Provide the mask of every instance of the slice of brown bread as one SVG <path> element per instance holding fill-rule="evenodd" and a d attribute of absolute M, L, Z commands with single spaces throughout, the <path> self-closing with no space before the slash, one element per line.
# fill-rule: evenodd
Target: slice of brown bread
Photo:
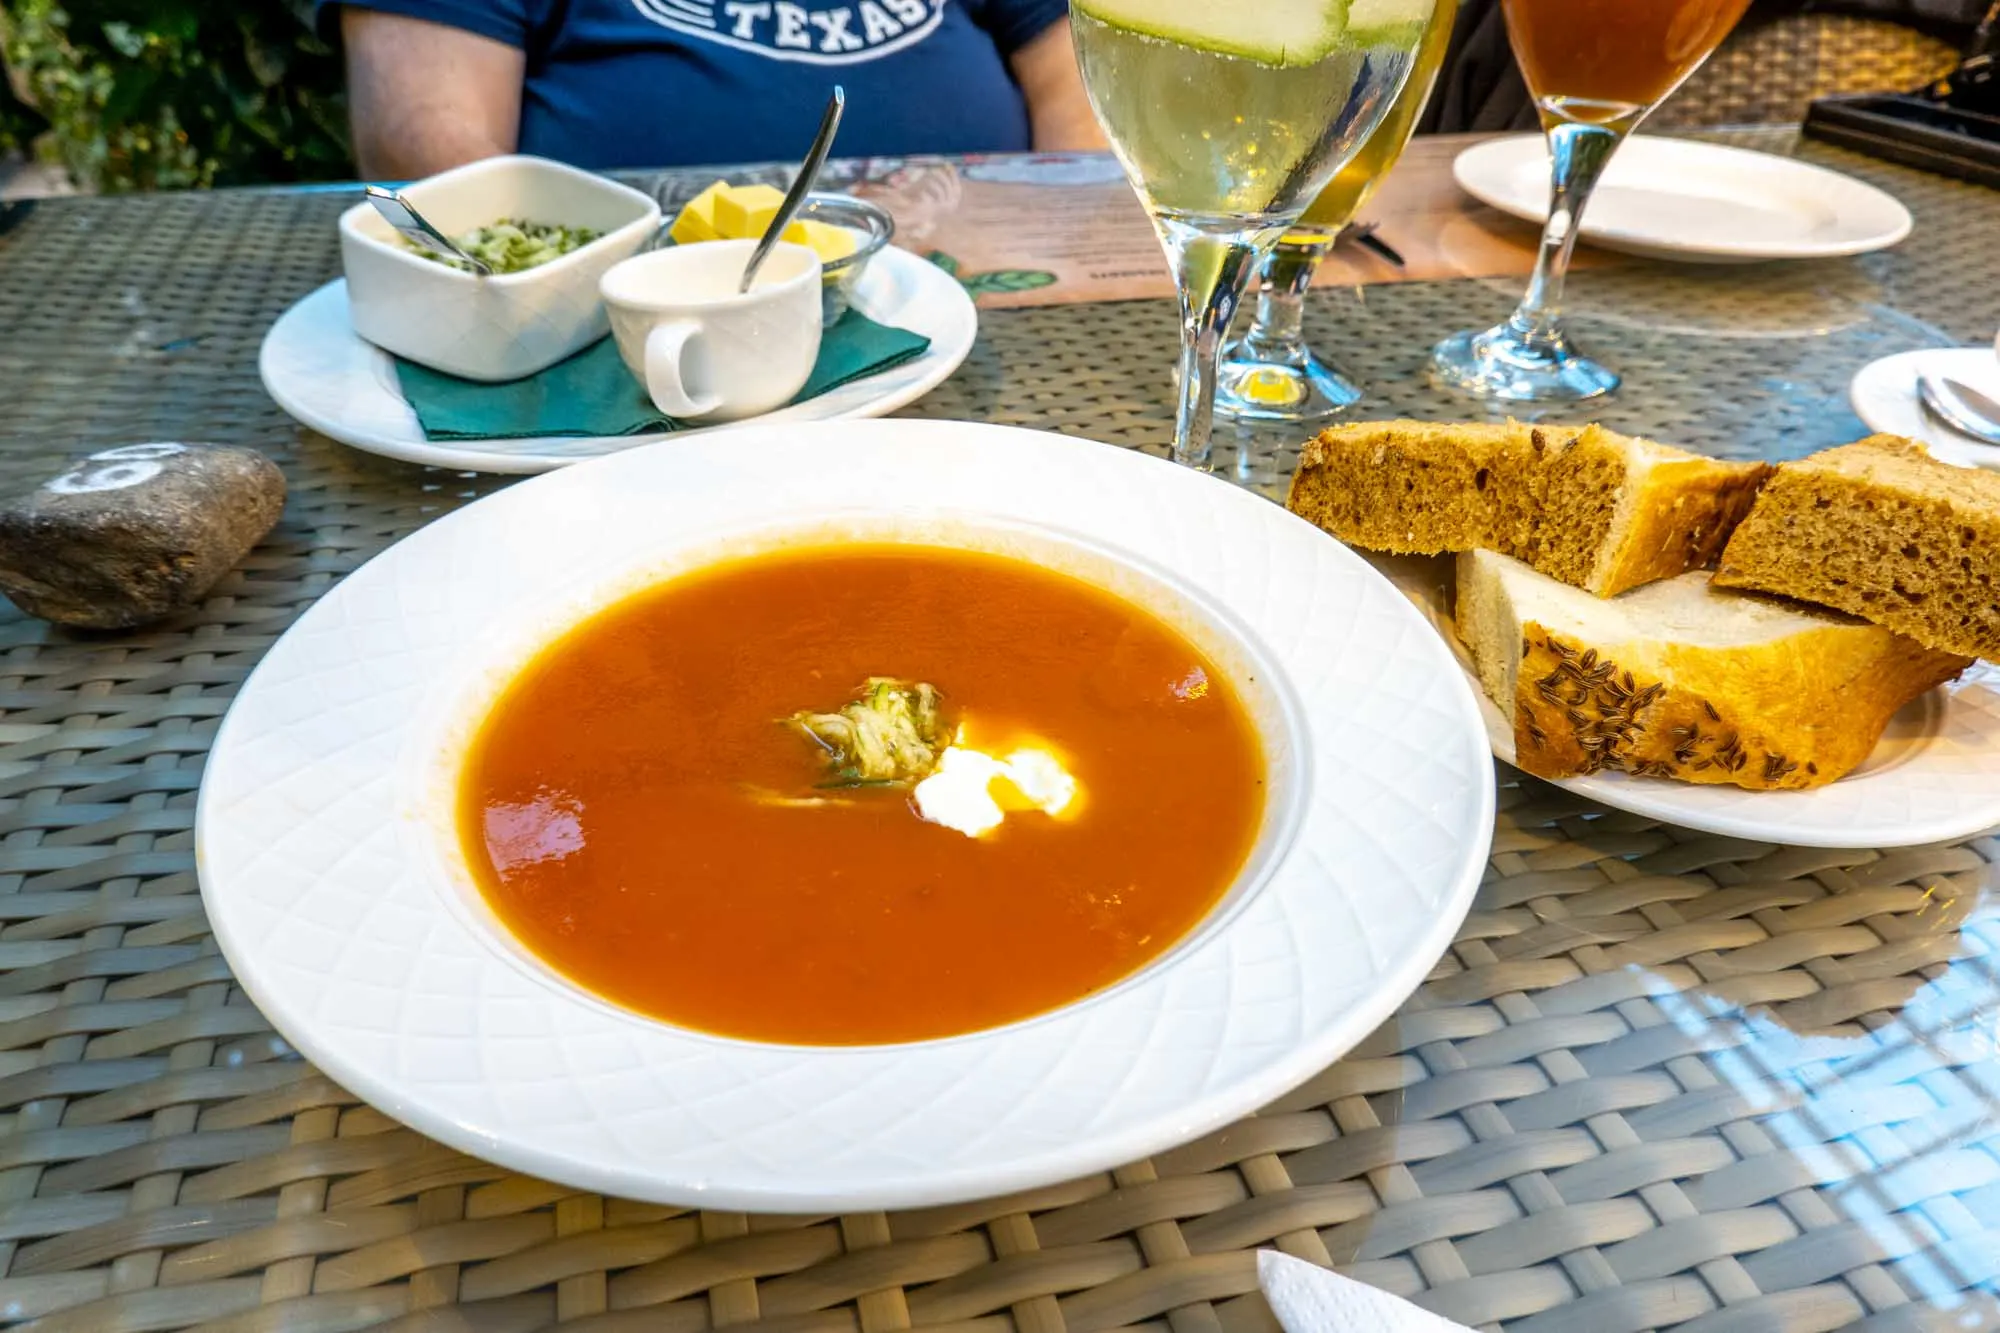
<path fill-rule="evenodd" d="M 1931 650 L 1882 627 L 1786 601 L 1719 589 L 1699 571 L 1651 584 L 1613 599 L 1596 599 L 1502 555 L 1481 551 L 1457 557 L 1456 630 L 1474 658 L 1483 686 L 1513 724 L 1517 766 L 1542 777 L 1559 778 L 1608 771 L 1759 789 L 1820 787 L 1848 773 L 1871 753 L 1893 714 L 1913 698 L 1962 672 L 1970 659 Z"/>
<path fill-rule="evenodd" d="M 1718 585 L 1776 593 L 1846 611 L 1941 651 L 2000 660 L 2000 473 L 1953 466 L 1934 459 L 1922 445 L 1900 437 L 1879 435 L 1780 466 L 1724 550 L 1715 579 Z"/>
<path fill-rule="evenodd" d="M 1354 547 L 1405 554 L 1436 554 L 1484 548 L 1515 556 L 1554 577 L 1602 596 L 1709 565 L 1770 468 L 1765 464 L 1721 462 L 1595 427 L 1393 421 L 1332 427 L 1307 445 L 1289 491 L 1288 507 Z"/>

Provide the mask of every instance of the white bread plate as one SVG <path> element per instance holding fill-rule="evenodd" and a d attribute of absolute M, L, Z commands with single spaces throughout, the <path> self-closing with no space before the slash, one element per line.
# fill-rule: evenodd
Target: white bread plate
<path fill-rule="evenodd" d="M 1607 806 L 1690 829 L 1759 842 L 1829 848 L 1887 848 L 1951 842 L 2000 826 L 2000 668 L 1980 660 L 1955 681 L 1923 695 L 1896 714 L 1869 759 L 1835 784 L 1803 791 L 1752 791 L 1725 785 L 1702 785 L 1615 773 L 1543 781 Z M 1470 654 L 1458 637 L 1451 613 L 1452 559 L 1364 554 L 1364 558 L 1407 595 L 1443 637 L 1477 694 L 1493 755 L 1511 765 L 1517 756 L 1512 725 L 1480 686 Z"/>

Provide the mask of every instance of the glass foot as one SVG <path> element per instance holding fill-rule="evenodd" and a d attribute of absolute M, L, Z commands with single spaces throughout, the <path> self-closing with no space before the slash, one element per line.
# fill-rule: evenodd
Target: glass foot
<path fill-rule="evenodd" d="M 1215 410 L 1218 415 L 1239 420 L 1289 422 L 1307 421 L 1334 415 L 1355 404 L 1362 397 L 1362 389 L 1343 373 L 1300 346 L 1278 354 L 1259 357 L 1245 341 L 1238 341 L 1224 349 L 1224 360 L 1219 369 Z"/>
<path fill-rule="evenodd" d="M 1481 333 L 1461 332 L 1436 346 L 1432 358 L 1435 375 L 1444 386 L 1484 398 L 1523 402 L 1574 402 L 1597 398 L 1619 388 L 1619 375 L 1575 351 L 1560 330 L 1550 339 L 1530 340 L 1511 324 L 1503 324 Z"/>

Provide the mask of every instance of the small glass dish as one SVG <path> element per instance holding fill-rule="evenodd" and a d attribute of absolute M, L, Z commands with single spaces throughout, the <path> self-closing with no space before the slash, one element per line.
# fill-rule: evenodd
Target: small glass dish
<path fill-rule="evenodd" d="M 858 246 L 852 254 L 824 265 L 823 320 L 828 328 L 849 309 L 857 284 L 872 258 L 890 243 L 896 230 L 892 215 L 872 202 L 846 194 L 809 193 L 797 217 L 843 228 L 856 236 Z"/>

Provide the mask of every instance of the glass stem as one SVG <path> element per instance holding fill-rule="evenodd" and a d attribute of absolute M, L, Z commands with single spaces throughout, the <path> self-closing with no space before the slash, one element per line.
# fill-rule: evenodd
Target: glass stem
<path fill-rule="evenodd" d="M 1257 231 L 1217 233 L 1204 231 L 1169 217 L 1157 220 L 1176 278 L 1181 304 L 1182 336 L 1173 459 L 1184 465 L 1206 471 L 1209 465 L 1219 352 L 1254 270 L 1283 231 L 1278 226 Z"/>
<path fill-rule="evenodd" d="M 1258 358 L 1268 359 L 1265 348 L 1280 354 L 1302 343 L 1304 299 L 1324 251 L 1322 247 L 1305 247 L 1281 242 L 1273 250 L 1262 269 L 1255 322 L 1246 340 Z"/>
<path fill-rule="evenodd" d="M 1547 135 L 1552 154 L 1552 190 L 1550 212 L 1526 297 L 1510 318 L 1509 327 L 1531 346 L 1548 346 L 1561 340 L 1560 318 L 1565 281 L 1585 208 L 1604 169 L 1625 136 L 1619 131 L 1589 124 L 1558 123 L 1548 128 Z"/>

